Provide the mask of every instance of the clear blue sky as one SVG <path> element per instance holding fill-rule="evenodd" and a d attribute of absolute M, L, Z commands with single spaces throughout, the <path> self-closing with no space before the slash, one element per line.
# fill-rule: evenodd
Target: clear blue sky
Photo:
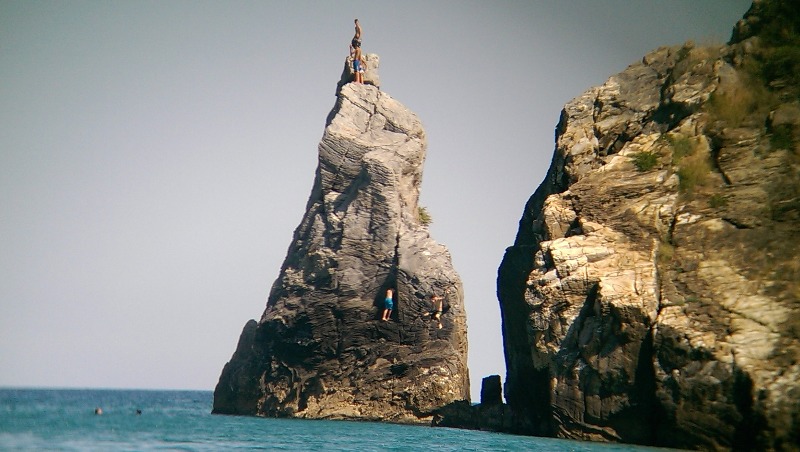
<path fill-rule="evenodd" d="M 482 376 L 505 373 L 495 279 L 505 248 L 513 243 L 523 206 L 543 178 L 553 151 L 554 130 L 563 104 L 660 46 L 688 41 L 723 43 L 750 0 L 396 1 L 0 1 L 0 386 L 213 389 L 247 319 L 260 317 L 311 190 L 320 140 L 357 16 L 362 23 L 364 52 L 380 54 L 382 89 L 419 115 L 426 129 L 429 147 L 420 201 L 433 216 L 432 237 L 449 248 L 465 287 L 473 399 L 477 400 Z"/>

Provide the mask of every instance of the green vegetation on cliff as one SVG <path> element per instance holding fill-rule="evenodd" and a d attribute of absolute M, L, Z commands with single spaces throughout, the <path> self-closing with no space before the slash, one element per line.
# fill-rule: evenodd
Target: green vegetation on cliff
<path fill-rule="evenodd" d="M 761 42 L 760 52 L 754 54 L 749 66 L 750 70 L 759 75 L 768 86 L 777 89 L 784 90 L 786 95 L 792 97 L 796 100 L 800 99 L 800 9 L 795 2 L 764 2 L 759 5 L 761 19 L 754 28 L 754 34 L 760 38 Z"/>

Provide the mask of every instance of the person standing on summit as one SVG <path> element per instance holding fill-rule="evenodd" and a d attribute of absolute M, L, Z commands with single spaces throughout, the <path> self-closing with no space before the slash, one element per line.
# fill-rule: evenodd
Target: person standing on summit
<path fill-rule="evenodd" d="M 355 33 L 350 46 L 350 53 L 352 60 L 352 65 L 354 76 L 354 81 L 357 83 L 363 83 L 363 74 L 365 69 L 366 63 L 363 57 L 361 49 L 361 35 L 362 31 L 358 19 L 354 19 L 355 27 Z"/>
<path fill-rule="evenodd" d="M 363 56 L 359 43 L 356 43 L 355 48 L 353 55 L 353 61 L 354 81 L 357 83 L 363 83 L 363 77 L 365 70 L 366 62 Z"/>

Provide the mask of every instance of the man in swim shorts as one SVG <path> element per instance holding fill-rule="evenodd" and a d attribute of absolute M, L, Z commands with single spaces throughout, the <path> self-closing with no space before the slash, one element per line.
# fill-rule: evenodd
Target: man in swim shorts
<path fill-rule="evenodd" d="M 354 19 L 355 27 L 355 32 L 350 47 L 350 57 L 352 61 L 352 66 L 354 77 L 353 81 L 357 83 L 363 83 L 363 75 L 365 71 L 366 62 L 362 56 L 361 45 L 361 37 L 362 31 L 358 19 Z"/>
<path fill-rule="evenodd" d="M 387 322 L 390 318 L 393 307 L 393 289 L 389 288 L 386 293 L 386 296 L 384 302 L 384 306 L 385 308 L 383 312 L 382 320 Z"/>
<path fill-rule="evenodd" d="M 353 40 L 354 47 L 353 56 L 352 54 L 353 61 L 354 81 L 357 83 L 363 83 L 363 75 L 365 71 L 364 69 L 366 64 L 366 62 L 363 57 L 360 45 L 360 42 Z"/>

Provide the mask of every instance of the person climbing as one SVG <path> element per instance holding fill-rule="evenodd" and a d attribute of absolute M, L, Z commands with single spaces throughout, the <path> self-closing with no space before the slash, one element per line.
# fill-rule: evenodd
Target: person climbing
<path fill-rule="evenodd" d="M 432 295 L 431 300 L 433 304 L 432 319 L 437 321 L 438 327 L 440 330 L 442 327 L 441 317 L 443 310 L 443 297 L 438 295 Z"/>
<path fill-rule="evenodd" d="M 386 293 L 386 296 L 384 302 L 384 306 L 385 308 L 383 312 L 382 320 L 387 322 L 390 318 L 393 307 L 393 289 L 389 288 Z"/>
<path fill-rule="evenodd" d="M 432 310 L 428 312 L 424 313 L 424 316 L 430 316 L 432 320 L 435 320 L 439 329 L 443 327 L 441 319 L 443 312 L 443 305 L 444 297 L 439 295 L 433 294 L 431 296 Z M 445 295 L 450 292 L 448 288 L 445 292 Z"/>

